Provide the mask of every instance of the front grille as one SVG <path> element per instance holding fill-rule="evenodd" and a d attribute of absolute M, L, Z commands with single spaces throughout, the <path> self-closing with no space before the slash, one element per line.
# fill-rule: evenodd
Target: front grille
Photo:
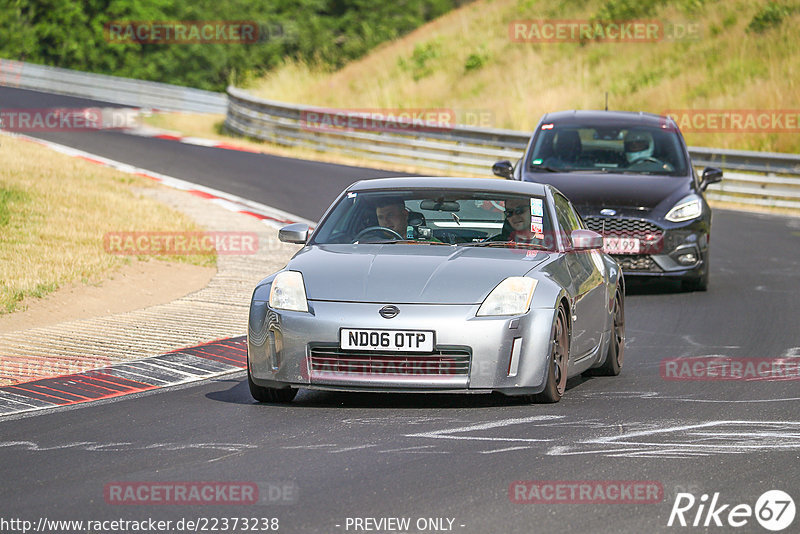
<path fill-rule="evenodd" d="M 611 255 L 619 264 L 623 271 L 650 272 L 662 272 L 662 270 L 649 255 L 638 256 L 622 255 Z"/>
<path fill-rule="evenodd" d="M 628 237 L 633 237 L 650 241 L 654 241 L 662 237 L 664 231 L 652 222 L 646 220 L 614 217 L 600 217 L 593 216 L 584 218 L 586 224 L 589 229 L 605 235 Z M 652 239 L 647 239 L 649 235 Z"/>
<path fill-rule="evenodd" d="M 439 350 L 432 354 L 419 355 L 378 352 L 362 353 L 345 352 L 337 347 L 315 347 L 310 350 L 310 364 L 312 375 L 335 375 L 341 378 L 354 378 L 371 376 L 398 377 L 423 377 L 427 378 L 469 376 L 470 352 L 462 349 L 450 350 Z"/>

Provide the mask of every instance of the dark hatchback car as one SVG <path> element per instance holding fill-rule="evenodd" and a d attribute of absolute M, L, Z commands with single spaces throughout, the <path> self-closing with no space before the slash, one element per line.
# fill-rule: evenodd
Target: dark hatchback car
<path fill-rule="evenodd" d="M 588 228 L 604 235 L 604 249 L 617 260 L 626 276 L 667 277 L 681 281 L 685 289 L 706 290 L 709 279 L 709 243 L 711 224 L 711 210 L 704 197 L 705 187 L 722 179 L 722 170 L 707 167 L 699 178 L 692 165 L 687 147 L 677 126 L 671 118 L 645 113 L 605 111 L 564 111 L 544 115 L 529 142 L 523 157 L 515 166 L 508 161 L 496 162 L 493 167 L 494 174 L 509 179 L 551 184 L 567 196 L 579 212 Z"/>

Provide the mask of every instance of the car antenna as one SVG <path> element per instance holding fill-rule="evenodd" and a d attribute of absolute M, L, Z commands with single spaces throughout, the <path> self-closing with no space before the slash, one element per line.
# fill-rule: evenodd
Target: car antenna
<path fill-rule="evenodd" d="M 605 95 L 605 111 L 608 111 L 608 93 L 606 90 Z"/>

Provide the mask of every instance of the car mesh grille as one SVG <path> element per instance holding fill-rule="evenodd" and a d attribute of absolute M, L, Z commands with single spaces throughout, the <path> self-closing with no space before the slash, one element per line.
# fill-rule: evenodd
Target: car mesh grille
<path fill-rule="evenodd" d="M 619 264 L 623 271 L 650 272 L 662 272 L 662 270 L 654 261 L 651 256 L 647 255 L 638 256 L 622 255 L 611 255 Z"/>
<path fill-rule="evenodd" d="M 315 347 L 310 350 L 310 364 L 312 373 L 319 373 L 355 376 L 401 376 L 405 377 L 468 376 L 470 364 L 470 352 L 462 349 L 452 350 L 439 350 L 432 354 L 423 355 L 373 352 L 365 353 L 344 352 L 337 347 Z"/>
<path fill-rule="evenodd" d="M 663 234 L 663 230 L 652 222 L 638 219 L 611 217 L 583 217 L 586 224 L 589 229 L 605 235 L 644 238 L 649 235 L 659 239 Z"/>

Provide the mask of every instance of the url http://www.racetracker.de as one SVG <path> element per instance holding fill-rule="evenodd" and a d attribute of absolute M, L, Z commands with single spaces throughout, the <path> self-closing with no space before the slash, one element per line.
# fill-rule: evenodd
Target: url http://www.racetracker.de
<path fill-rule="evenodd" d="M 275 517 L 207 517 L 183 518 L 176 520 L 158 520 L 151 518 L 139 520 L 120 519 L 108 520 L 58 520 L 41 517 L 36 520 L 30 520 L 18 518 L 0 518 L 0 533 L 21 533 L 58 534 L 66 532 L 84 532 L 96 534 L 109 533 L 141 533 L 156 532 L 160 534 L 194 532 L 263 532 L 280 530 L 280 520 Z"/>

